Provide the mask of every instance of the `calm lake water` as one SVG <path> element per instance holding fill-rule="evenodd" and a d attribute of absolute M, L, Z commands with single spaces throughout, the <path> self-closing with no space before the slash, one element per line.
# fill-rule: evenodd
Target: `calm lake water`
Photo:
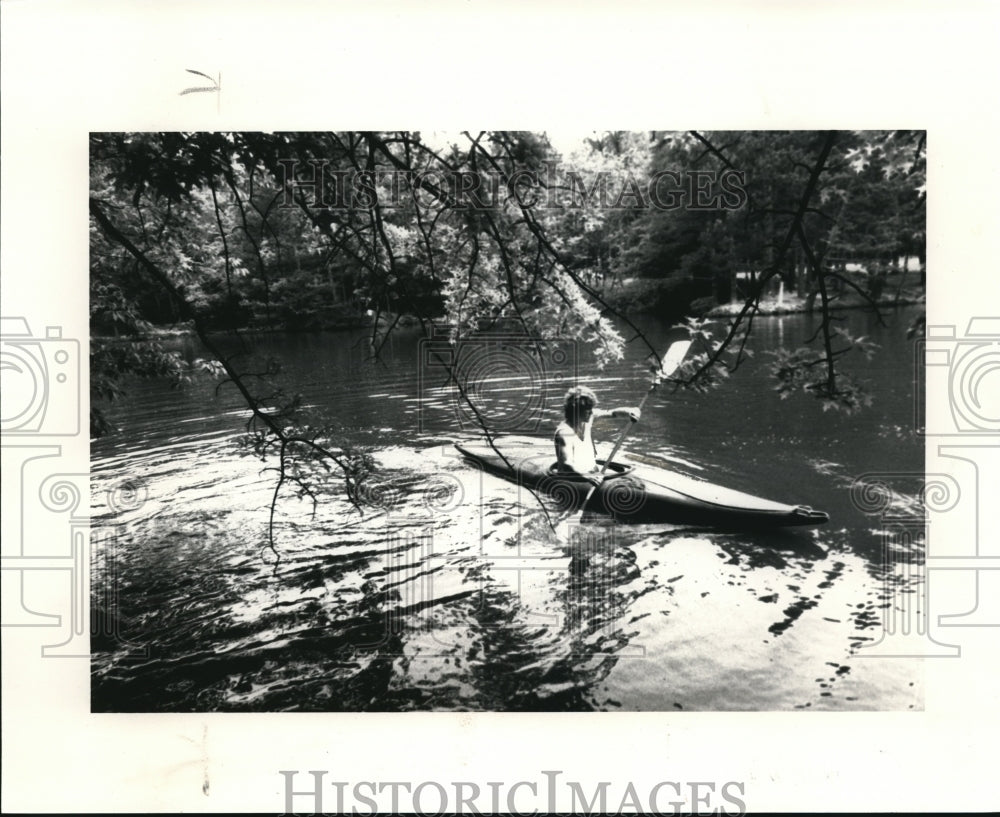
<path fill-rule="evenodd" d="M 904 332 L 916 310 L 905 307 L 889 314 L 884 328 L 862 310 L 845 313 L 847 328 L 882 345 L 872 361 L 850 354 L 844 366 L 868 382 L 875 403 L 859 415 L 825 412 L 807 397 L 779 398 L 765 372 L 768 349 L 797 346 L 815 330 L 816 318 L 798 315 L 757 319 L 752 347 L 756 355 L 719 389 L 705 394 L 658 391 L 649 399 L 624 448 L 696 477 L 780 501 L 812 505 L 828 512 L 832 521 L 817 530 L 737 534 L 674 527 L 598 524 L 587 552 L 556 538 L 541 507 L 512 483 L 479 472 L 456 456 L 451 441 L 476 432 L 417 333 L 400 329 L 374 363 L 362 332 L 258 337 L 248 367 L 271 355 L 283 366 L 277 377 L 329 423 L 339 444 L 363 447 L 378 463 L 363 517 L 349 504 L 334 475 L 316 507 L 285 490 L 275 516 L 277 560 L 266 540 L 275 473 L 239 447 L 247 412 L 233 389 L 199 377 L 178 389 L 156 382 L 136 383 L 108 415 L 119 432 L 92 442 L 93 525 L 101 544 L 95 563 L 94 619 L 100 630 L 93 639 L 92 704 L 94 711 L 697 710 L 903 710 L 923 708 L 923 664 L 917 659 L 874 657 L 886 616 L 906 616 L 920 577 L 883 555 L 887 526 L 857 498 L 863 484 L 886 484 L 895 515 L 922 520 L 923 444 L 913 430 L 914 354 Z M 650 383 L 637 345 L 624 363 L 602 371 L 566 346 L 545 350 L 540 363 L 515 349 L 475 351 L 466 364 L 476 404 L 500 429 L 549 437 L 559 418 L 561 396 L 574 374 L 598 392 L 603 406 L 638 403 Z M 656 346 L 667 346 L 667 329 L 647 320 L 641 325 Z M 177 339 L 177 347 L 192 357 L 202 354 L 191 339 Z M 618 422 L 594 430 L 608 444 L 615 438 Z M 923 539 L 918 537 L 909 556 L 922 559 Z"/>

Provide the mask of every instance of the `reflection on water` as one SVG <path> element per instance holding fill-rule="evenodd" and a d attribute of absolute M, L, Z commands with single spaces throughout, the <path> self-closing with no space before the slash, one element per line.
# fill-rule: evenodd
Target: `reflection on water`
<path fill-rule="evenodd" d="M 914 616 L 910 599 L 922 593 L 922 559 L 921 444 L 912 432 L 912 358 L 902 334 L 910 316 L 902 311 L 882 330 L 861 313 L 851 314 L 852 329 L 886 344 L 873 361 L 856 364 L 876 395 L 873 409 L 855 417 L 826 414 L 810 403 L 779 400 L 764 376 L 760 355 L 721 391 L 706 395 L 655 393 L 625 447 L 672 468 L 770 498 L 811 504 L 831 513 L 831 524 L 813 531 L 740 534 L 671 526 L 581 524 L 567 543 L 553 534 L 542 508 L 513 484 L 470 467 L 449 445 L 460 416 L 450 388 L 423 376 L 415 337 L 397 340 L 382 363 L 373 364 L 353 333 L 261 339 L 341 439 L 370 450 L 380 465 L 362 516 L 336 491 L 314 506 L 289 494 L 277 507 L 277 562 L 265 541 L 274 476 L 261 461 L 239 455 L 237 441 L 244 410 L 234 395 L 204 382 L 176 389 L 139 383 L 112 417 L 122 432 L 93 443 L 93 525 L 95 533 L 93 704 L 94 711 L 311 710 L 749 710 L 922 708 L 922 666 L 918 660 L 869 658 L 864 652 L 880 640 L 885 616 Z M 549 434 L 570 372 L 552 370 L 544 383 L 512 373 L 477 382 L 479 407 Z M 581 375 L 607 406 L 635 402 L 647 387 L 638 351 L 632 364 L 601 373 L 580 363 Z M 761 321 L 757 351 L 806 338 L 811 318 L 792 316 Z M 885 507 L 896 521 L 910 519 L 915 536 L 900 544 L 886 527 Z M 876 483 L 885 501 L 863 512 L 857 492 Z M 615 423 L 600 431 L 610 442 Z"/>

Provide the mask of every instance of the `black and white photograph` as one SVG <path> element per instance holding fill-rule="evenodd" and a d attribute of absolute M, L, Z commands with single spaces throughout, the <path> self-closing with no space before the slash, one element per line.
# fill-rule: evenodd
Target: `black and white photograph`
<path fill-rule="evenodd" d="M 225 133 L 95 133 L 90 136 L 91 413 L 94 553 L 92 703 L 94 712 L 325 711 L 905 710 L 923 707 L 922 664 L 865 660 L 892 646 L 885 631 L 920 627 L 924 550 L 922 386 L 915 364 L 925 336 L 927 139 L 925 131 L 606 131 L 551 137 L 545 131 Z"/>
<path fill-rule="evenodd" d="M 1000 176 L 988 143 L 1000 124 L 995 98 L 997 8 L 986 0 L 805 3 L 753 0 L 547 4 L 491 0 L 248 3 L 231 0 L 33 0 L 1 3 L 0 382 L 3 691 L 1 808 L 7 813 L 856 813 L 989 810 L 995 753 L 1000 582 L 995 498 L 1000 488 L 1000 234 L 995 203 Z"/>

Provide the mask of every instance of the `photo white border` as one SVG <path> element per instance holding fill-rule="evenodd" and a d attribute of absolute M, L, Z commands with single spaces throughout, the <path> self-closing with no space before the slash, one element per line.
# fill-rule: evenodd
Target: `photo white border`
<path fill-rule="evenodd" d="M 1000 175 L 993 142 L 1000 124 L 995 88 L 999 8 L 990 2 L 862 2 L 567 3 L 488 2 L 388 3 L 113 2 L 27 0 L 2 6 L 2 314 L 24 316 L 34 326 L 57 325 L 85 349 L 88 332 L 88 135 L 91 131 L 512 128 L 563 132 L 592 129 L 914 128 L 928 131 L 928 323 L 965 326 L 971 316 L 1000 313 L 996 192 Z M 88 659 L 41 659 L 46 630 L 3 628 L 3 807 L 5 811 L 280 811 L 284 800 L 280 769 L 326 769 L 340 780 L 538 780 L 544 769 L 559 769 L 570 779 L 650 786 L 661 780 L 742 780 L 749 810 L 982 810 L 994 801 L 998 629 L 948 630 L 963 656 L 927 661 L 926 710 L 918 713 L 813 713 L 122 715 L 90 715 Z M 87 472 L 90 451 L 85 434 L 62 440 L 64 471 Z M 222 75 L 222 96 L 178 93 L 191 83 L 187 68 Z M 995 514 L 985 508 L 981 535 L 997 538 Z M 931 394 L 930 411 L 945 411 L 941 395 Z M 948 537 L 947 520 L 931 536 Z"/>

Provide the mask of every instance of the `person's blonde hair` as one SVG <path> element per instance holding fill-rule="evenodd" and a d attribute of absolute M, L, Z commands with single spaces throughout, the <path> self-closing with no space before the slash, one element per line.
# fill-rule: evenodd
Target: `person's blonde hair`
<path fill-rule="evenodd" d="M 567 423 L 574 425 L 578 418 L 582 407 L 585 402 L 589 403 L 591 407 L 596 406 L 598 401 L 596 394 L 589 388 L 583 386 L 579 386 L 568 389 L 564 399 L 564 415 Z"/>

